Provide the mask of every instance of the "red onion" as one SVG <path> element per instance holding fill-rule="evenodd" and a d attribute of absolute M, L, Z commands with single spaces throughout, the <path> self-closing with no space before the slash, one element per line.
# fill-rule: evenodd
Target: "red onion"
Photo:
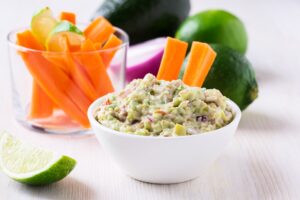
<path fill-rule="evenodd" d="M 142 78 L 148 73 L 155 75 L 157 74 L 160 64 L 164 50 L 166 39 L 167 38 L 157 38 L 152 40 L 151 40 L 138 44 L 129 47 L 128 52 L 127 61 L 127 65 L 126 80 L 129 82 L 134 79 L 138 78 Z"/>

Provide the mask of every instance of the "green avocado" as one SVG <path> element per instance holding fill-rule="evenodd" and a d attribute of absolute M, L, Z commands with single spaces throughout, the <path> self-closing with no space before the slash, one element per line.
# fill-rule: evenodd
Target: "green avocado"
<path fill-rule="evenodd" d="M 105 0 L 103 4 L 99 8 L 96 12 L 93 18 L 99 16 L 103 16 L 109 20 L 113 25 L 118 27 L 126 31 L 129 35 L 131 44 L 142 42 L 150 39 L 162 36 L 173 36 L 175 32 L 183 20 L 188 16 L 190 8 L 190 0 Z"/>
<path fill-rule="evenodd" d="M 221 44 L 232 48 L 238 51 L 243 54 L 245 54 L 247 49 L 247 42 L 248 42 L 246 30 L 241 20 L 237 17 L 231 13 L 223 10 L 207 10 L 189 17 L 184 21 L 176 33 L 176 38 L 188 42 L 190 46 L 193 41 L 199 41 L 208 43 L 212 43 Z"/>
<path fill-rule="evenodd" d="M 204 83 L 203 87 L 208 88 L 215 88 L 221 91 L 223 95 L 234 101 L 240 108 L 242 110 L 246 109 L 258 96 L 258 87 L 254 71 L 251 64 L 247 59 L 247 58 L 240 53 L 230 48 L 217 44 L 211 44 L 212 48 L 214 49 L 217 54 L 216 58 L 212 67 Z M 180 77 L 178 77 L 182 79 L 185 68 L 185 63 L 181 70 Z"/>

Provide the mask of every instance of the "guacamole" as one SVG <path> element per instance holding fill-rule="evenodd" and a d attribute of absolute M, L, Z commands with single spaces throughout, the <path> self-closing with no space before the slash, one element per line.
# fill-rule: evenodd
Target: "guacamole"
<path fill-rule="evenodd" d="M 101 124 L 107 127 L 121 132 L 147 136 L 166 136 L 164 137 L 190 135 L 203 133 L 223 127 L 232 121 L 234 115 L 226 100 L 228 99 L 215 89 L 209 89 L 194 87 L 190 87 L 184 84 L 181 80 L 170 81 L 157 80 L 155 76 L 148 74 L 142 79 L 138 79 L 134 80 L 129 84 L 120 92 L 109 95 L 95 111 L 95 119 Z"/>

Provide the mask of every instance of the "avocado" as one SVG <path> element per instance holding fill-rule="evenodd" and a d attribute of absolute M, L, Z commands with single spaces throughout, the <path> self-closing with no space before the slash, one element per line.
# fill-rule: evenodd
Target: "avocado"
<path fill-rule="evenodd" d="M 212 48 L 214 49 L 217 54 L 216 58 L 213 65 L 210 70 L 202 87 L 209 88 L 215 88 L 221 91 L 223 95 L 234 101 L 240 108 L 242 110 L 246 109 L 258 96 L 258 85 L 256 80 L 255 73 L 251 64 L 245 56 L 235 50 L 225 46 L 217 44 L 211 44 Z M 178 77 L 182 79 L 185 68 L 185 63 L 181 70 L 180 77 Z M 186 60 L 189 58 L 187 56 Z"/>
<path fill-rule="evenodd" d="M 187 18 L 182 24 L 179 28 L 176 33 L 176 38 L 184 41 L 188 42 L 190 46 L 193 41 L 199 41 L 208 43 L 212 43 L 221 44 L 225 46 L 230 47 L 238 51 L 243 54 L 245 54 L 247 49 L 247 45 L 248 41 L 247 34 L 245 27 L 242 21 L 238 17 L 227 11 L 223 10 L 205 10 L 207 11 L 200 12 L 194 15 Z"/>
<path fill-rule="evenodd" d="M 176 136 L 183 136 L 187 135 L 187 132 L 185 126 L 178 124 L 176 124 L 174 128 L 173 134 Z"/>
<path fill-rule="evenodd" d="M 93 19 L 98 16 L 103 16 L 109 20 L 113 25 L 118 27 L 126 31 L 129 35 L 131 44 L 142 42 L 150 39 L 162 36 L 173 36 L 176 30 L 182 21 L 188 16 L 190 9 L 190 0 L 105 0 L 103 4 L 99 8 L 94 15 Z"/>

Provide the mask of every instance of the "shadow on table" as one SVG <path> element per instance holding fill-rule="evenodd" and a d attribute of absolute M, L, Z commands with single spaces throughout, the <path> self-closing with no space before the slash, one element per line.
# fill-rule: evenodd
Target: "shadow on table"
<path fill-rule="evenodd" d="M 64 200 L 80 200 L 84 199 L 87 200 L 94 199 L 94 191 L 86 185 L 78 180 L 75 179 L 71 177 L 69 177 L 64 180 L 60 182 L 56 183 L 46 186 L 30 186 L 22 185 L 21 187 L 32 196 L 39 197 L 47 199 Z"/>
<path fill-rule="evenodd" d="M 286 121 L 288 120 L 282 120 L 276 116 L 272 116 L 267 114 L 267 113 L 248 111 L 245 112 L 244 111 L 239 125 L 239 129 L 244 130 L 255 132 L 261 131 L 268 132 L 272 132 L 272 133 L 287 129 L 291 125 Z"/>

